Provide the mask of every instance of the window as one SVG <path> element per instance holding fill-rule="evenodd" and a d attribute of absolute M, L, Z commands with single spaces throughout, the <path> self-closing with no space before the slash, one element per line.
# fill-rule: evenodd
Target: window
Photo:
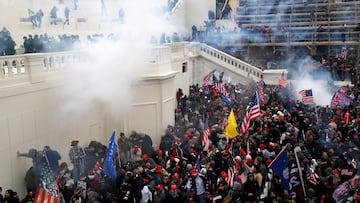
<path fill-rule="evenodd" d="M 187 71 L 187 62 L 183 62 L 185 63 L 182 63 L 182 73 L 188 72 Z"/>

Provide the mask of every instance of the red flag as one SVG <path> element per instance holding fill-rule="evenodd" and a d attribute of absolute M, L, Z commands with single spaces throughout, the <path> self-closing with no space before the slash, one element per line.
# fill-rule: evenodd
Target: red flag
<path fill-rule="evenodd" d="M 284 75 L 284 73 L 283 71 L 279 79 L 278 84 L 283 87 L 286 88 L 287 84 L 287 81 Z"/>

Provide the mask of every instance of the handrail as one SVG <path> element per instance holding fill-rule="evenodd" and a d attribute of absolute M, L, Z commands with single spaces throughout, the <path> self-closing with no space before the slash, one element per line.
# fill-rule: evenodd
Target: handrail
<path fill-rule="evenodd" d="M 256 81 L 260 81 L 263 77 L 263 71 L 259 68 L 254 66 L 239 59 L 219 50 L 205 44 L 199 43 L 198 46 L 198 50 L 200 55 L 213 61 L 224 67 L 245 77 L 254 79 Z"/>

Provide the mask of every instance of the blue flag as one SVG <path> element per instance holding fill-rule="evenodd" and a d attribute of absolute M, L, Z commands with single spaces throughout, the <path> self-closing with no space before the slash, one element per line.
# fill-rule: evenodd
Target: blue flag
<path fill-rule="evenodd" d="M 289 175 L 288 160 L 286 147 L 285 146 L 273 161 L 272 161 L 268 167 L 272 169 L 273 173 L 277 175 L 281 180 L 281 185 L 283 189 L 289 191 Z"/>
<path fill-rule="evenodd" d="M 231 99 L 232 98 L 230 98 L 226 96 L 221 94 L 222 95 L 220 95 L 223 101 L 228 105 L 232 107 L 233 107 L 234 103 Z"/>
<path fill-rule="evenodd" d="M 113 158 L 117 149 L 116 140 L 115 142 L 116 131 L 114 130 L 111 137 L 109 141 L 108 149 L 106 158 L 104 162 L 103 168 L 103 172 L 104 174 L 112 179 L 116 179 L 117 175 L 117 172 L 115 167 Z"/>

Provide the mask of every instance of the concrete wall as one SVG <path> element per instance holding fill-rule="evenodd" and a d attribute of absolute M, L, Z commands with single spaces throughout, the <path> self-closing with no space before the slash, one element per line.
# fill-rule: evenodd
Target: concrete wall
<path fill-rule="evenodd" d="M 205 26 L 204 21 L 208 19 L 208 11 L 211 10 L 215 12 L 216 5 L 216 1 L 214 0 L 195 0 L 197 1 L 189 0 L 185 0 L 186 4 L 187 15 L 186 18 L 186 22 L 185 26 L 191 31 L 191 28 L 194 24 L 200 30 L 205 30 Z"/>
<path fill-rule="evenodd" d="M 0 172 L 2 175 L 0 179 L 0 185 L 5 189 L 11 188 L 19 192 L 22 197 L 25 193 L 24 180 L 24 176 L 27 170 L 31 165 L 31 159 L 22 157 L 17 158 L 17 152 L 27 152 L 31 147 L 40 150 L 46 145 L 60 152 L 63 161 L 70 163 L 67 154 L 70 148 L 70 141 L 74 139 L 80 140 L 80 146 L 87 146 L 90 140 L 98 140 L 103 143 L 107 143 L 107 140 L 110 135 L 106 135 L 104 127 L 105 121 L 105 116 L 103 111 L 94 104 L 93 106 L 87 106 L 83 114 L 73 115 L 69 112 L 68 114 L 63 114 L 58 110 L 61 109 L 62 101 L 57 95 L 55 90 L 56 86 L 50 86 L 44 87 L 35 84 L 36 88 L 32 85 L 25 85 L 18 87 L 27 93 L 15 95 L 10 94 L 17 91 L 13 88 L 1 88 L 0 95 L 9 95 L 0 99 L 0 138 L 3 142 L 0 146 L 0 161 L 2 165 Z"/>

